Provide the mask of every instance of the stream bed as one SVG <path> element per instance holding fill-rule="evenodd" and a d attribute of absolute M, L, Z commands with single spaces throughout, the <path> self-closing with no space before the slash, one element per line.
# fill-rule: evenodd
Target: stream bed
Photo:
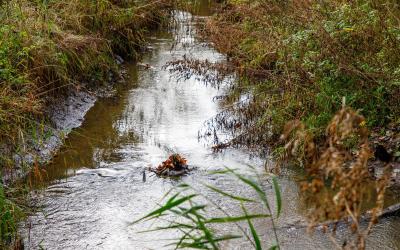
<path fill-rule="evenodd" d="M 31 192 L 37 212 L 30 216 L 22 230 L 25 246 L 29 249 L 172 249 L 165 246 L 172 236 L 162 232 L 145 234 L 137 232 L 149 228 L 149 224 L 129 224 L 155 208 L 169 189 L 183 182 L 196 186 L 202 183 L 223 187 L 225 191 L 246 196 L 248 191 L 234 179 L 226 176 L 212 176 L 209 171 L 220 170 L 226 167 L 235 168 L 245 172 L 252 166 L 264 174 L 264 161 L 241 150 L 229 149 L 221 153 L 214 153 L 207 143 L 198 140 L 198 132 L 206 121 L 218 113 L 221 107 L 212 99 L 223 91 L 204 84 L 198 79 L 179 80 L 165 67 L 166 63 L 186 56 L 197 59 L 207 59 L 212 62 L 222 62 L 226 59 L 208 44 L 195 39 L 195 23 L 203 18 L 182 12 L 177 12 L 178 27 L 172 32 L 158 33 L 150 39 L 150 50 L 144 57 L 141 64 L 127 64 L 128 82 L 116 86 L 116 96 L 100 99 L 86 115 L 82 126 L 74 131 L 66 141 L 66 145 L 42 174 L 44 188 L 32 183 L 37 189 Z M 301 175 L 300 171 L 290 169 L 279 179 L 284 207 L 281 216 L 277 222 L 278 236 L 282 249 L 330 249 L 335 248 L 326 236 L 317 232 L 313 235 L 308 235 L 305 230 L 290 226 L 305 218 L 307 211 L 297 180 Z M 368 239 L 368 249 L 400 249 L 400 218 L 394 217 L 382 220 Z M 190 165 L 197 167 L 191 174 L 178 179 L 160 178 L 148 172 L 144 179 L 143 171 L 150 166 L 155 167 L 175 151 L 187 158 Z M 273 240 L 269 223 L 256 223 L 266 244 L 271 245 Z M 252 249 L 251 245 L 242 238 L 223 245 L 222 249 Z M 233 213 L 239 208 L 225 200 L 220 206 Z M 201 190 L 207 195 L 220 201 L 210 190 Z M 206 6 L 197 15 L 209 15 Z M 266 184 L 266 191 L 273 197 L 273 190 Z M 230 228 L 220 228 L 229 232 Z"/>

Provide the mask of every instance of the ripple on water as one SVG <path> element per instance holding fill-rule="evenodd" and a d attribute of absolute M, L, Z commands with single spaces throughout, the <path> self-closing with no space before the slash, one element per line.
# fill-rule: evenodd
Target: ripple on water
<path fill-rule="evenodd" d="M 160 240 L 176 236 L 162 232 L 155 232 L 151 234 L 138 234 L 152 225 L 148 221 L 134 226 L 130 223 L 152 209 L 159 203 L 170 188 L 184 181 L 201 190 L 203 194 L 231 213 L 240 213 L 240 205 L 199 186 L 202 182 L 214 185 L 234 194 L 249 197 L 258 197 L 256 194 L 231 177 L 222 175 L 208 175 L 209 170 L 220 170 L 226 167 L 235 168 L 245 173 L 249 171 L 249 165 L 263 171 L 263 161 L 239 150 L 229 150 L 220 154 L 215 154 L 198 140 L 198 131 L 205 121 L 217 113 L 220 107 L 212 99 L 223 92 L 205 85 L 193 78 L 180 82 L 163 67 L 167 62 L 186 55 L 199 59 L 207 59 L 212 62 L 221 61 L 225 58 L 206 44 L 197 41 L 194 37 L 194 19 L 187 13 L 177 12 L 180 23 L 174 34 L 160 34 L 152 39 L 152 50 L 143 58 L 143 63 L 151 65 L 150 69 L 141 68 L 134 65 L 129 66 L 130 81 L 125 85 L 117 86 L 118 98 L 112 100 L 106 99 L 99 100 L 87 115 L 81 128 L 67 139 L 68 150 L 62 151 L 47 169 L 47 175 L 51 180 L 43 192 L 31 192 L 39 211 L 28 218 L 31 228 L 25 227 L 25 245 L 32 249 L 42 247 L 46 249 L 161 249 L 165 242 Z M 280 179 L 284 209 L 278 223 L 278 233 L 284 249 L 325 249 L 333 247 L 327 238 L 317 233 L 314 237 L 309 237 L 303 229 L 294 229 L 291 224 L 304 218 L 306 207 L 292 174 Z M 143 182 L 143 170 L 149 166 L 156 166 L 172 152 L 178 152 L 185 156 L 196 169 L 191 174 L 180 179 L 163 179 L 149 173 Z M 399 219 L 385 221 L 371 234 L 371 246 L 385 245 L 397 249 L 400 241 L 396 230 L 400 227 Z M 264 242 L 272 242 L 271 226 L 269 222 L 255 222 L 255 226 L 259 229 Z M 222 244 L 223 249 L 247 249 L 251 248 L 245 240 Z M 264 188 L 270 197 L 274 196 L 269 182 L 266 178 Z M 216 228 L 225 232 L 232 233 L 232 227 L 225 227 Z M 248 210 L 256 213 L 261 207 L 255 206 Z M 178 43 L 172 48 L 174 37 Z"/>

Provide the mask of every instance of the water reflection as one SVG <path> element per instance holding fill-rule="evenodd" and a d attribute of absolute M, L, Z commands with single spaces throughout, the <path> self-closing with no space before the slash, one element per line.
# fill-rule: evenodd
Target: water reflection
<path fill-rule="evenodd" d="M 191 17 L 188 13 L 177 13 L 180 20 L 174 38 L 170 35 L 163 33 L 156 35 L 151 42 L 152 49 L 143 59 L 143 64 L 151 65 L 147 67 L 134 64 L 127 65 L 129 78 L 126 84 L 117 85 L 116 97 L 102 99 L 89 111 L 81 128 L 77 129 L 66 141 L 66 146 L 46 169 L 48 185 L 38 196 L 33 193 L 36 203 L 42 209 L 28 219 L 32 227 L 24 232 L 26 246 L 32 249 L 44 248 L 51 249 L 160 249 L 166 244 L 158 239 L 173 237 L 162 232 L 157 232 L 150 235 L 138 234 L 137 231 L 147 229 L 149 225 L 130 226 L 129 223 L 154 207 L 171 187 L 184 181 L 196 186 L 203 182 L 222 187 L 228 192 L 251 197 L 257 195 L 250 192 L 231 178 L 222 176 L 209 176 L 207 170 L 217 170 L 227 167 L 236 168 L 246 172 L 249 165 L 259 169 L 265 184 L 265 189 L 272 198 L 274 196 L 263 170 L 263 160 L 238 150 L 228 150 L 218 155 L 197 140 L 198 131 L 206 120 L 218 113 L 219 107 L 212 99 L 222 93 L 192 78 L 185 81 L 178 82 L 164 66 L 168 62 L 186 55 L 195 58 L 222 62 L 226 59 L 207 45 L 196 41 L 193 36 L 195 31 Z M 324 235 L 317 234 L 313 237 L 306 236 L 305 230 L 292 230 L 289 225 L 303 219 L 309 207 L 296 181 L 304 176 L 299 169 L 289 169 L 280 181 L 282 189 L 284 209 L 278 223 L 281 242 L 284 249 L 320 249 L 333 248 L 331 244 Z M 150 174 L 144 183 L 142 174 L 144 169 L 150 165 L 154 166 L 166 158 L 172 152 L 178 152 L 188 158 L 190 164 L 199 167 L 193 174 L 178 180 L 162 179 Z M 381 245 L 379 237 L 385 235 L 384 246 L 395 246 L 400 239 L 393 231 L 399 223 L 397 219 L 384 222 L 371 238 L 371 246 L 375 247 Z M 204 194 L 217 201 L 231 213 L 240 212 L 235 205 L 225 201 L 208 190 L 201 190 Z M 263 242 L 271 243 L 271 226 L 267 223 L 259 222 L 255 224 L 262 233 Z M 224 245 L 224 249 L 251 249 L 247 241 L 240 240 Z M 207 16 L 207 6 L 200 12 Z M 220 228 L 228 231 L 232 228 Z"/>

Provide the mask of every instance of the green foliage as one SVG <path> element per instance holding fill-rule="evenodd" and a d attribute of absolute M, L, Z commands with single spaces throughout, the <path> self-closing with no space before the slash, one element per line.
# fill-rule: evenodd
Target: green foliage
<path fill-rule="evenodd" d="M 83 85 L 87 88 L 95 88 L 100 84 L 106 84 L 111 81 L 110 74 L 116 77 L 118 68 L 113 55 L 118 54 L 126 58 L 136 57 L 145 44 L 144 37 L 145 32 L 160 25 L 169 14 L 169 8 L 171 4 L 170 0 L 160 1 L 84 1 L 80 0 L 66 1 L 42 1 L 12 0 L 0 2 L 0 144 L 7 144 L 8 151 L 3 153 L 4 159 L 16 150 L 22 139 L 30 138 L 31 127 L 36 124 L 38 119 L 43 119 L 42 113 L 46 106 L 51 105 L 54 98 L 64 94 L 73 87 L 79 89 Z M 5 159 L 0 164 L 12 167 L 12 162 Z"/>
<path fill-rule="evenodd" d="M 308 128 L 312 130 L 317 137 L 324 135 L 324 129 L 332 117 L 342 106 L 342 100 L 346 99 L 346 104 L 360 111 L 366 118 L 368 127 L 384 126 L 392 122 L 398 122 L 400 115 L 399 87 L 400 43 L 400 9 L 398 3 L 392 0 L 324 1 L 282 1 L 265 0 L 242 2 L 232 1 L 206 25 L 205 33 L 215 44 L 217 48 L 228 55 L 244 81 L 239 83 L 232 94 L 232 99 L 235 103 L 242 94 L 250 92 L 253 96 L 245 116 L 249 137 L 260 136 L 249 141 L 261 144 L 266 137 L 274 144 L 286 121 L 297 119 L 304 121 Z M 244 130 L 238 130 L 234 142 L 246 144 L 249 139 L 243 135 Z M 272 130 L 272 137 L 268 133 Z"/>
<path fill-rule="evenodd" d="M 239 207 L 242 213 L 239 215 L 232 215 L 227 211 L 221 207 L 210 197 L 199 192 L 193 187 L 187 184 L 181 184 L 167 193 L 174 193 L 167 201 L 158 208 L 148 213 L 148 214 L 133 222 L 133 224 L 146 220 L 154 221 L 159 220 L 167 225 L 157 227 L 143 232 L 152 232 L 162 230 L 181 232 L 181 236 L 177 238 L 175 242 L 170 244 L 177 248 L 215 249 L 219 249 L 219 243 L 223 241 L 227 241 L 245 237 L 255 249 L 262 249 L 262 243 L 259 234 L 252 221 L 253 220 L 269 219 L 272 223 L 276 244 L 271 248 L 275 249 L 279 248 L 279 242 L 276 234 L 275 227 L 274 218 L 267 195 L 263 189 L 262 185 L 252 177 L 242 175 L 231 169 L 224 171 L 218 171 L 213 174 L 229 175 L 239 181 L 238 185 L 244 185 L 257 194 L 258 198 L 242 197 L 228 193 L 216 187 L 206 184 L 203 185 L 213 192 L 226 198 L 231 202 L 239 203 Z M 280 191 L 278 183 L 275 177 L 272 179 L 276 197 L 277 207 L 276 218 L 278 218 L 282 207 Z M 221 234 L 214 227 L 219 224 L 227 224 L 237 229 L 240 234 Z M 246 206 L 254 206 L 258 204 L 268 211 L 257 214 L 252 214 L 248 212 Z M 248 232 L 240 222 L 245 222 L 250 230 L 250 235 Z M 217 216 L 215 212 L 210 215 L 210 210 L 224 215 L 223 217 Z"/>
<path fill-rule="evenodd" d="M 22 216 L 21 209 L 17 206 L 5 196 L 4 189 L 3 185 L 0 185 L 0 239 L 1 239 L 0 243 L 0 247 L 6 247 L 5 243 L 9 243 L 14 240 L 17 232 L 17 223 Z"/>
<path fill-rule="evenodd" d="M 371 126 L 383 125 L 390 119 L 390 114 L 399 114 L 398 108 L 393 108 L 390 101 L 398 102 L 389 92 L 398 93 L 392 86 L 400 79 L 394 74 L 400 59 L 398 53 L 392 54 L 386 53 L 399 48 L 398 40 L 393 37 L 388 31 L 392 28 L 383 23 L 390 19 L 389 14 L 386 10 L 379 13 L 371 1 L 361 1 L 353 4 L 339 4 L 331 6 L 329 18 L 324 19 L 303 29 L 288 37 L 286 54 L 289 59 L 289 65 L 301 68 L 312 76 L 312 80 L 315 88 L 315 111 L 307 115 L 315 115 L 317 119 L 311 122 L 311 126 L 321 127 L 327 124 L 329 118 L 340 108 L 342 98 L 345 97 L 348 105 L 360 109 L 367 118 Z M 327 10 L 322 10 L 319 5 L 313 10 L 326 14 Z"/>

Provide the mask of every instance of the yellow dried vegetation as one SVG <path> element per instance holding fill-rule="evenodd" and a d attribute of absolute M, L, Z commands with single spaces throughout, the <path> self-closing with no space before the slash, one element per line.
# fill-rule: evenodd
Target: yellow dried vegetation
<path fill-rule="evenodd" d="M 317 147 L 314 138 L 301 122 L 295 121 L 288 123 L 285 127 L 282 139 L 286 141 L 285 147 L 287 156 L 301 160 L 310 178 L 302 183 L 302 191 L 311 194 L 306 197 L 314 206 L 310 213 L 310 229 L 322 221 L 328 221 L 328 224 L 337 224 L 341 222 L 347 223 L 352 233 L 356 236 L 347 241 L 345 248 L 365 249 L 365 239 L 371 230 L 372 226 L 377 223 L 378 214 L 383 210 L 384 196 L 390 175 L 390 171 L 386 171 L 384 175 L 378 179 L 373 180 L 368 170 L 368 162 L 372 155 L 369 140 L 369 132 L 365 125 L 365 119 L 357 112 L 345 106 L 333 117 L 326 130 L 326 140 L 324 146 Z M 367 180 L 375 183 L 376 192 L 375 206 L 370 212 L 368 226 L 362 228 L 360 224 L 366 201 L 369 195 L 365 185 Z M 318 195 L 327 188 L 330 190 L 329 195 Z M 335 227 L 332 227 L 330 233 L 335 234 Z M 336 241 L 332 234 L 331 240 Z"/>

